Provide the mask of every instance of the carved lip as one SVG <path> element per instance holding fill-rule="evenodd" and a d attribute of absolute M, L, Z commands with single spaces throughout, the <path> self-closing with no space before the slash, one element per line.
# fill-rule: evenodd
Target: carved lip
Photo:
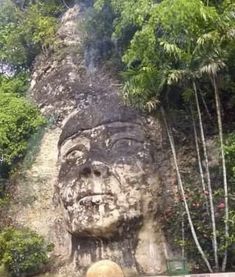
<path fill-rule="evenodd" d="M 100 197 L 102 198 L 102 196 L 112 198 L 115 196 L 111 193 L 88 193 L 90 194 L 85 194 L 81 196 L 78 200 L 78 203 L 82 205 L 83 204 L 86 202 L 90 202 L 95 204 L 99 204 L 100 200 L 101 200 Z"/>

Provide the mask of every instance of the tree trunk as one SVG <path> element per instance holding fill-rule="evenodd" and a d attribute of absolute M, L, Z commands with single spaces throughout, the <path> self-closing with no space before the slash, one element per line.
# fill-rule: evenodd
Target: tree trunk
<path fill-rule="evenodd" d="M 212 243 L 214 252 L 215 266 L 215 270 L 219 272 L 218 253 L 218 248 L 216 232 L 216 227 L 215 216 L 213 198 L 210 175 L 208 158 L 206 146 L 204 131 L 202 121 L 201 113 L 198 99 L 197 88 L 195 82 L 193 82 L 193 86 L 198 115 L 199 119 L 200 130 L 202 143 L 204 155 L 205 163 L 205 167 L 207 179 L 207 183 L 209 196 L 210 209 L 212 226 L 212 230 L 213 236 Z"/>
<path fill-rule="evenodd" d="M 198 165 L 201 178 L 202 188 L 204 193 L 206 190 L 206 185 L 205 183 L 203 169 L 201 159 L 200 151 L 199 147 L 198 138 L 197 132 L 196 125 L 192 109 L 191 107 L 192 120 L 193 124 L 194 136 L 195 144 L 197 155 L 198 161 Z"/>
<path fill-rule="evenodd" d="M 193 127 L 194 133 L 195 144 L 197 155 L 198 162 L 198 166 L 200 174 L 202 187 L 203 192 L 205 196 L 206 206 L 208 216 L 210 216 L 209 207 L 208 198 L 206 194 L 206 184 L 205 182 L 203 169 L 201 156 L 200 151 L 198 140 L 198 137 L 196 125 L 193 113 L 192 107 L 190 107 L 192 116 Z"/>
<path fill-rule="evenodd" d="M 178 184 L 183 201 L 185 209 L 187 216 L 188 222 L 191 230 L 192 236 L 197 248 L 203 259 L 209 271 L 212 273 L 213 271 L 209 262 L 200 244 L 194 227 L 191 216 L 187 201 L 185 196 L 185 192 L 181 176 L 179 169 L 176 153 L 174 143 L 173 136 L 171 131 L 168 125 L 166 118 L 165 113 L 163 108 L 161 108 L 161 112 L 163 117 L 164 122 L 167 132 L 168 138 L 170 143 L 171 149 L 173 156 L 174 163 L 177 176 Z"/>
<path fill-rule="evenodd" d="M 213 121 L 212 115 L 211 115 L 208 107 L 205 99 L 201 91 L 199 90 L 200 95 L 204 106 L 207 114 L 210 120 Z"/>
<path fill-rule="evenodd" d="M 218 88 L 215 77 L 214 75 L 212 78 L 212 84 L 214 88 L 215 96 L 216 108 L 218 124 L 220 142 L 221 154 L 222 165 L 223 173 L 224 193 L 225 209 L 225 248 L 224 257 L 222 265 L 222 271 L 226 271 L 227 259 L 228 254 L 227 251 L 227 246 L 229 235 L 229 228 L 228 224 L 229 216 L 229 212 L 228 193 L 227 174 L 226 170 L 226 166 L 224 148 L 223 135 L 223 131 L 221 115 L 221 109 L 219 95 Z"/>

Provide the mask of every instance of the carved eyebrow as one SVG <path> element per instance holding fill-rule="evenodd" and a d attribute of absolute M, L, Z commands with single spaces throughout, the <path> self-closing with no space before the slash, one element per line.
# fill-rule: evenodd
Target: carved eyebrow
<path fill-rule="evenodd" d="M 128 135 L 126 136 L 115 138 L 111 138 L 110 147 L 112 148 L 118 141 L 123 140 L 127 140 L 134 141 L 138 143 L 142 143 L 145 141 L 140 139 L 139 139 L 133 136 Z"/>
<path fill-rule="evenodd" d="M 90 138 L 88 136 L 88 132 L 86 131 L 81 131 L 71 136 L 66 138 L 60 145 L 60 147 L 63 147 L 66 143 L 67 142 L 71 140 L 73 140 L 80 137 L 83 138 L 90 140 Z"/>
<path fill-rule="evenodd" d="M 86 152 L 87 151 L 87 147 L 83 144 L 80 144 L 73 146 L 66 151 L 63 155 L 64 156 L 68 155 L 69 154 L 75 150 L 78 150 L 82 152 Z"/>

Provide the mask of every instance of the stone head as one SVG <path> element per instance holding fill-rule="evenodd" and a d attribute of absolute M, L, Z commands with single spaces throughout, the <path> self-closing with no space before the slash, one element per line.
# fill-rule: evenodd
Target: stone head
<path fill-rule="evenodd" d="M 110 94 L 102 92 L 94 94 L 91 93 L 80 95 L 79 104 L 75 112 L 71 114 L 64 125 L 58 145 L 59 151 L 60 168 L 57 187 L 61 203 L 63 207 L 65 220 L 68 231 L 73 235 L 85 237 L 92 237 L 109 238 L 138 228 L 146 217 L 153 217 L 157 211 L 158 201 L 159 184 L 155 154 L 155 145 L 151 138 L 151 125 L 142 114 L 133 109 L 122 104 L 117 94 Z"/>

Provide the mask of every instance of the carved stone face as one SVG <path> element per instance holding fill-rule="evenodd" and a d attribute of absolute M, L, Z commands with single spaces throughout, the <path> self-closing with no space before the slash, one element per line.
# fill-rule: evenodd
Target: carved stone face
<path fill-rule="evenodd" d="M 61 166 L 59 176 L 58 188 L 60 199 L 64 209 L 65 220 L 68 231 L 73 234 L 81 236 L 104 237 L 109 237 L 137 227 L 136 223 L 140 224 L 144 218 L 155 213 L 157 209 L 157 195 L 159 181 L 154 168 L 153 147 L 147 137 L 147 130 L 142 119 L 136 116 L 136 112 L 122 106 L 117 102 L 113 105 L 106 98 L 102 102 L 102 107 L 93 101 L 84 105 L 68 120 L 63 129 L 59 144 Z"/>

